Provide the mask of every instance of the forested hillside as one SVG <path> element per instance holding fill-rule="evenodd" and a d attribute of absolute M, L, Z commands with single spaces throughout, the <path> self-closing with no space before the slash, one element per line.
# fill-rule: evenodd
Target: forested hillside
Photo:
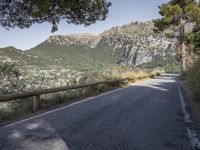
<path fill-rule="evenodd" d="M 1 69 L 8 72 L 13 70 L 7 66 L 11 65 L 19 72 L 17 77 L 18 79 L 18 86 L 23 83 L 27 90 L 35 88 L 45 88 L 53 86 L 59 86 L 69 84 L 75 84 L 97 80 L 101 80 L 105 79 L 105 74 L 114 66 L 131 68 L 135 70 L 148 68 L 165 67 L 167 72 L 178 72 L 180 65 L 176 56 L 175 43 L 173 39 L 169 40 L 162 34 L 153 33 L 153 22 L 132 22 L 132 23 L 118 27 L 114 27 L 98 35 L 92 35 L 87 33 L 83 34 L 62 35 L 52 36 L 40 44 L 29 50 L 23 51 L 17 49 L 13 47 L 1 48 L 0 53 Z M 9 82 L 2 84 L 2 89 L 8 84 Z M 8 80 L 14 80 L 13 78 Z"/>

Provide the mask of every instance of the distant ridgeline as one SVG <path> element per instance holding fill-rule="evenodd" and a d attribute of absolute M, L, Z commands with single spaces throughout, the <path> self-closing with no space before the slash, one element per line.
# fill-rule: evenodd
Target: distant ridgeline
<path fill-rule="evenodd" d="M 62 75 L 64 76 L 69 75 L 69 72 L 75 72 L 80 74 L 84 73 L 95 72 L 104 69 L 109 66 L 115 65 L 126 66 L 131 66 L 135 68 L 143 68 L 166 67 L 168 71 L 176 72 L 179 71 L 179 63 L 176 57 L 175 42 L 167 38 L 161 34 L 157 34 L 153 33 L 153 22 L 134 22 L 129 24 L 118 27 L 114 27 L 96 36 L 87 33 L 83 34 L 62 35 L 52 36 L 45 41 L 30 50 L 23 51 L 10 47 L 0 49 L 0 61 L 4 63 L 15 63 L 19 66 L 29 68 L 28 74 L 33 74 L 32 70 L 38 72 L 39 69 L 44 75 L 46 69 L 50 72 L 56 72 L 58 77 Z"/>

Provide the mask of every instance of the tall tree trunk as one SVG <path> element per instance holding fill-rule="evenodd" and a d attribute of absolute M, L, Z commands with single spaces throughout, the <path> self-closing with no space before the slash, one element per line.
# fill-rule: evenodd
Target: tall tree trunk
<path fill-rule="evenodd" d="M 181 56 L 181 71 L 184 72 L 188 69 L 187 68 L 186 63 L 187 63 L 186 60 L 186 48 L 185 43 L 183 40 L 180 44 Z"/>
<path fill-rule="evenodd" d="M 181 20 L 180 31 L 180 37 L 179 41 L 180 39 L 180 44 L 181 58 L 181 72 L 185 72 L 187 70 L 186 61 L 186 53 L 185 38 L 185 24 L 181 22 L 184 22 L 182 21 Z"/>

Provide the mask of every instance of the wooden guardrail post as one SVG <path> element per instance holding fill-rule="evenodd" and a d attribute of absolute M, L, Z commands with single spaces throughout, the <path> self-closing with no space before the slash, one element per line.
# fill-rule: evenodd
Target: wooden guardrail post
<path fill-rule="evenodd" d="M 111 88 L 112 87 L 114 86 L 113 82 L 109 82 L 108 84 Z"/>
<path fill-rule="evenodd" d="M 97 94 L 95 93 L 99 93 L 96 91 L 97 89 L 95 85 L 92 85 L 91 88 L 92 88 L 91 92 Z"/>
<path fill-rule="evenodd" d="M 121 85 L 127 85 L 128 83 L 128 79 L 124 79 L 126 80 L 121 81 Z"/>
<path fill-rule="evenodd" d="M 37 95 L 33 97 L 33 112 L 37 110 L 38 108 L 39 110 L 40 100 L 40 95 Z"/>

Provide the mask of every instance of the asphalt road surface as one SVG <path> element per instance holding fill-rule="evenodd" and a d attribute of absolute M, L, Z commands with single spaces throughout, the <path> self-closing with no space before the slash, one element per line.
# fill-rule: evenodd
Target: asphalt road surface
<path fill-rule="evenodd" d="M 0 150 L 64 150 L 68 149 L 73 150 L 192 150 L 186 127 L 184 116 L 182 111 L 180 98 L 176 79 L 178 75 L 166 74 L 159 77 L 152 79 L 127 87 L 103 94 L 99 96 L 65 107 L 19 122 L 6 126 L 0 128 Z"/>

